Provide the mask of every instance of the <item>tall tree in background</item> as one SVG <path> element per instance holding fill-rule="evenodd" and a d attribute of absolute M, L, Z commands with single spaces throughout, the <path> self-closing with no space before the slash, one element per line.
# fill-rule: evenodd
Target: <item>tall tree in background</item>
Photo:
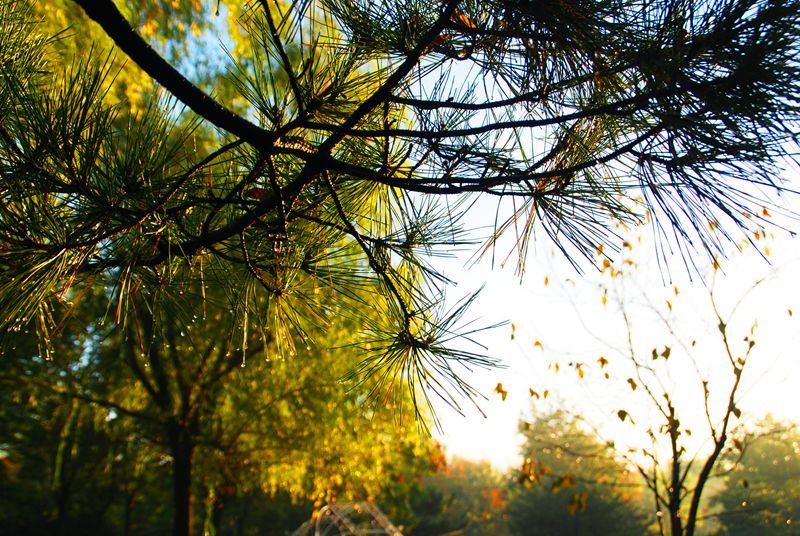
<path fill-rule="evenodd" d="M 59 331 L 54 306 L 84 288 L 107 288 L 115 323 L 132 334 L 129 316 L 140 293 L 178 296 L 185 279 L 175 272 L 188 270 L 196 284 L 222 287 L 234 313 L 231 345 L 241 348 L 254 331 L 289 346 L 312 323 L 325 321 L 331 310 L 315 290 L 328 285 L 340 306 L 382 308 L 366 337 L 363 370 L 390 391 L 398 378 L 446 397 L 472 391 L 456 377 L 456 364 L 490 365 L 492 361 L 453 343 L 464 307 L 448 312 L 441 307 L 446 279 L 428 266 L 425 257 L 462 240 L 458 227 L 467 194 L 478 193 L 510 199 L 510 216 L 497 222 L 494 237 L 512 228 L 522 264 L 535 229 L 543 228 L 568 255 L 590 255 L 599 244 L 616 245 L 612 226 L 618 221 L 653 219 L 662 238 L 679 248 L 715 250 L 738 231 L 760 226 L 773 193 L 785 190 L 778 175 L 781 157 L 792 157 L 798 116 L 800 8 L 795 0 L 538 2 L 450 0 L 440 3 L 422 2 L 304 0 L 285 5 L 264 0 L 250 3 L 242 16 L 250 57 L 231 66 L 230 78 L 246 105 L 239 109 L 204 92 L 180 72 L 191 60 L 168 62 L 142 38 L 155 34 L 154 25 L 134 28 L 111 0 L 76 0 L 124 54 L 161 85 L 161 96 L 132 111 L 106 101 L 110 73 L 93 53 L 67 67 L 48 59 L 48 43 L 21 1 L 2 5 L 0 52 L 0 327 L 5 331 L 33 325 L 45 341 Z M 386 300 L 366 304 L 355 289 L 375 279 Z"/>
<path fill-rule="evenodd" d="M 646 517 L 640 507 L 641 486 L 634 472 L 621 462 L 612 446 L 601 442 L 594 434 L 583 429 L 579 420 L 559 409 L 551 413 L 534 415 L 533 422 L 522 421 L 520 430 L 525 439 L 522 450 L 525 460 L 516 485 L 510 492 L 508 516 L 512 534 L 543 535 L 592 535 L 599 531 L 610 534 L 631 535 L 643 534 L 647 527 Z"/>
<path fill-rule="evenodd" d="M 711 503 L 718 509 L 713 515 L 722 526 L 717 534 L 733 536 L 754 536 L 759 534 L 786 535 L 796 534 L 800 516 L 800 435 L 796 425 L 780 423 L 768 418 L 754 429 L 743 454 L 734 460 L 723 461 L 733 466 L 731 471 L 726 475 L 724 487 L 712 497 Z"/>
<path fill-rule="evenodd" d="M 441 471 L 425 476 L 422 480 L 419 491 L 411 497 L 412 507 L 418 518 L 410 531 L 410 535 L 449 534 L 457 534 L 465 536 L 508 536 L 508 522 L 506 513 L 508 492 L 504 476 L 499 473 L 487 462 L 474 462 L 455 458 Z"/>

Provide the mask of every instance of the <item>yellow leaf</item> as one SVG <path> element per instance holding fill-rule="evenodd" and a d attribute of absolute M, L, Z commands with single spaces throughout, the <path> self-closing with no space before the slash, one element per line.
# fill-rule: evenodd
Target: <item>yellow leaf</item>
<path fill-rule="evenodd" d="M 570 515 L 575 515 L 580 508 L 581 512 L 586 510 L 586 505 L 588 497 L 588 492 L 582 492 L 572 496 L 567 506 L 567 509 Z"/>
<path fill-rule="evenodd" d="M 542 395 L 544 399 L 548 399 L 547 398 L 549 394 L 549 390 L 544 390 Z"/>
<path fill-rule="evenodd" d="M 502 401 L 506 400 L 508 393 L 504 388 L 502 383 L 498 383 L 494 390 L 494 392 L 500 394 Z"/>
<path fill-rule="evenodd" d="M 791 308 L 789 308 L 788 311 L 788 316 L 793 316 L 793 313 Z"/>
<path fill-rule="evenodd" d="M 603 356 L 602 356 L 598 358 L 597 361 L 600 365 L 601 368 L 605 367 L 608 363 L 608 360 Z"/>
<path fill-rule="evenodd" d="M 540 340 L 536 340 L 534 344 L 534 347 L 538 347 L 543 350 L 543 345 Z"/>
<path fill-rule="evenodd" d="M 584 371 L 582 365 L 583 364 L 577 364 L 576 367 L 576 369 L 580 378 L 584 378 Z"/>
<path fill-rule="evenodd" d="M 601 299 L 602 304 L 605 305 L 607 304 L 607 297 L 604 295 Z"/>
<path fill-rule="evenodd" d="M 627 381 L 629 384 L 632 390 L 634 391 L 637 389 L 637 385 L 635 381 L 631 378 L 628 378 Z"/>
<path fill-rule="evenodd" d="M 567 510 L 569 514 L 574 516 L 576 514 L 578 506 L 576 502 L 572 501 L 570 501 L 567 505 Z"/>
<path fill-rule="evenodd" d="M 623 241 L 622 246 L 630 250 L 632 250 L 632 245 L 627 241 Z"/>
<path fill-rule="evenodd" d="M 529 388 L 530 395 L 532 398 L 534 397 L 539 400 L 540 396 L 536 391 L 531 388 Z"/>
<path fill-rule="evenodd" d="M 544 281 L 544 286 L 547 286 L 549 283 L 549 277 L 547 276 L 545 276 Z"/>
<path fill-rule="evenodd" d="M 666 300 L 666 304 L 670 312 L 672 311 L 672 303 L 668 300 Z"/>

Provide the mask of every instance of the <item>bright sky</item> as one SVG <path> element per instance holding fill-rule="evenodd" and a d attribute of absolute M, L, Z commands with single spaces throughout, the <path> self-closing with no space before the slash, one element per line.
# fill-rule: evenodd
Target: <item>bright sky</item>
<path fill-rule="evenodd" d="M 488 324 L 504 320 L 514 323 L 514 339 L 511 325 L 478 336 L 490 355 L 501 358 L 508 369 L 477 372 L 471 382 L 489 398 L 480 405 L 486 416 L 467 406 L 465 418 L 444 406 L 438 409 L 444 432 L 436 434 L 450 456 L 488 460 L 501 469 L 519 464 L 521 436 L 516 432 L 520 417 L 530 414 L 532 401 L 541 411 L 564 406 L 599 428 L 603 440 L 614 439 L 618 445 L 649 447 L 644 436 L 648 421 L 658 416 L 646 405 L 641 387 L 634 393 L 625 378 L 633 376 L 629 359 L 614 348 L 626 349 L 626 330 L 612 289 L 603 305 L 601 285 L 610 283 L 610 277 L 586 266 L 586 274 L 579 274 L 543 239 L 528 259 L 527 272 L 521 282 L 514 272 L 513 259 L 505 269 L 492 269 L 488 261 L 467 268 L 468 254 L 438 264 L 445 273 L 460 284 L 450 293 L 459 297 L 485 284 L 482 294 L 471 311 Z M 748 360 L 739 393 L 742 422 L 755 422 L 768 413 L 780 419 L 800 421 L 800 360 L 798 354 L 800 302 L 800 239 L 775 230 L 774 236 L 756 243 L 769 249 L 768 263 L 752 247 L 723 261 L 714 281 L 719 309 L 725 315 L 756 280 L 769 277 L 743 301 L 728 327 L 732 346 L 742 355 L 746 344 L 743 339 L 756 319 L 758 323 L 752 357 Z M 631 258 L 640 266 L 624 290 L 638 304 L 629 310 L 637 353 L 649 360 L 652 349 L 668 344 L 673 348 L 664 382 L 676 401 L 682 423 L 694 431 L 688 450 L 703 449 L 706 430 L 701 382 L 689 357 L 682 351 L 644 301 L 652 302 L 671 322 L 680 339 L 692 351 L 703 378 L 710 380 L 710 390 L 727 396 L 727 381 L 731 376 L 705 286 L 696 276 L 691 282 L 679 258 L 674 260 L 671 279 L 656 266 L 653 244 L 633 238 L 633 251 L 625 250 L 620 259 Z M 618 421 L 617 410 L 626 409 L 636 420 L 638 427 Z M 531 399 L 529 387 L 541 394 L 549 389 L 547 401 Z M 505 402 L 493 390 L 500 382 L 508 393 Z M 711 400 L 718 415 L 727 401 Z M 584 379 L 570 363 L 583 362 Z M 601 369 L 598 357 L 607 357 L 609 364 Z M 611 380 L 602 377 L 608 370 Z M 798 311 L 790 317 L 789 308 Z M 553 372 L 558 361 L 560 372 Z M 666 300 L 672 304 L 671 315 Z"/>

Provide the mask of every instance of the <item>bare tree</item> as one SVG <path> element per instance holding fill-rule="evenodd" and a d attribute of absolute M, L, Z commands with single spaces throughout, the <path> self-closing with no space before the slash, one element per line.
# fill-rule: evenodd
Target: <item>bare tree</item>
<path fill-rule="evenodd" d="M 592 336 L 605 350 L 595 363 L 574 361 L 572 365 L 591 382 L 588 397 L 595 403 L 602 398 L 598 393 L 617 393 L 604 403 L 613 407 L 598 407 L 602 413 L 615 415 L 623 427 L 619 433 L 630 437 L 616 437 L 606 442 L 641 475 L 649 494 L 659 533 L 675 536 L 695 535 L 699 522 L 708 516 L 700 509 L 710 481 L 731 471 L 745 451 L 750 436 L 744 433 L 740 401 L 743 396 L 743 379 L 756 347 L 758 321 L 754 319 L 748 327 L 741 327 L 742 304 L 766 279 L 760 279 L 731 305 L 721 307 L 714 272 L 707 287 L 698 282 L 697 288 L 705 290 L 706 305 L 693 296 L 692 311 L 675 312 L 672 308 L 684 307 L 677 287 L 670 291 L 671 296 L 659 304 L 654 303 L 652 289 L 636 291 L 630 270 L 621 271 L 607 264 L 608 285 L 603 286 L 603 302 L 609 311 L 618 315 L 622 344 L 610 342 L 607 334 Z M 609 437 L 609 425 L 586 419 L 582 422 L 594 426 L 598 437 Z M 703 318 L 708 318 L 709 332 L 703 332 Z M 652 327 L 660 323 L 661 336 Z"/>

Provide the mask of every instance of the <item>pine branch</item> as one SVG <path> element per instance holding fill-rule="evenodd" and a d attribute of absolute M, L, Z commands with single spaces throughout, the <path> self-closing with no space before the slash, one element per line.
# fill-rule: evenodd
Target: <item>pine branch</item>
<path fill-rule="evenodd" d="M 92 20 L 98 23 L 119 48 L 124 52 L 141 68 L 164 87 L 173 95 L 199 115 L 217 127 L 234 135 L 261 149 L 269 149 L 277 137 L 275 133 L 259 127 L 224 107 L 188 80 L 155 51 L 147 42 L 142 39 L 117 8 L 112 0 L 74 0 Z"/>

